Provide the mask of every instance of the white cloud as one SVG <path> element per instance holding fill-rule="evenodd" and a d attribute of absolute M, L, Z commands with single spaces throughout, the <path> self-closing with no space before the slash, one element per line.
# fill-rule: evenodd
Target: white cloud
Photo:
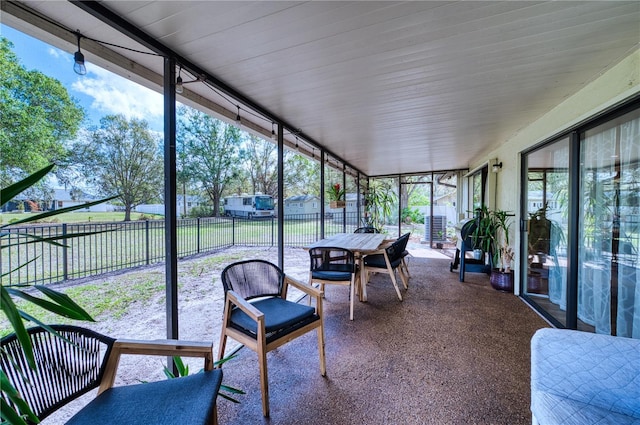
<path fill-rule="evenodd" d="M 131 81 L 127 80 L 96 66 L 87 66 L 88 74 L 72 83 L 72 89 L 91 97 L 93 101 L 91 107 L 105 114 L 121 114 L 128 118 L 144 119 L 148 122 L 163 118 L 163 100 L 161 95 Z"/>
<path fill-rule="evenodd" d="M 47 52 L 50 56 L 56 59 L 65 58 L 69 56 L 69 54 L 59 49 L 50 46 Z"/>

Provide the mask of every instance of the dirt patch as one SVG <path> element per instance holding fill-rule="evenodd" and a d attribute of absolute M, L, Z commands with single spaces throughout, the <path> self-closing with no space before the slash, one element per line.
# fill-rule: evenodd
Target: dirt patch
<path fill-rule="evenodd" d="M 190 341 L 212 341 L 214 346 L 214 356 L 217 355 L 224 297 L 220 276 L 223 269 L 230 263 L 246 259 L 261 259 L 277 262 L 278 254 L 276 248 L 230 248 L 206 255 L 178 261 L 178 295 L 179 339 Z M 108 313 L 96 316 L 97 322 L 70 322 L 116 338 L 149 340 L 166 338 L 166 295 L 164 291 L 165 269 L 163 264 L 127 272 L 101 276 L 55 285 L 56 289 L 65 292 L 72 288 L 90 283 L 108 287 L 110 292 L 125 293 L 133 282 L 151 281 L 155 290 L 143 301 L 133 301 L 117 319 Z M 166 380 L 163 369 L 167 362 L 166 357 L 135 356 L 123 356 L 119 367 L 115 385 L 124 385 L 146 381 Z M 285 253 L 285 272 L 293 278 L 306 281 L 308 274 L 308 253 L 302 249 L 286 248 Z M 66 422 L 74 413 L 95 396 L 94 391 L 69 404 L 45 420 L 43 424 L 61 424 Z M 192 373 L 199 371 L 203 364 L 201 359 L 185 359 Z M 228 340 L 227 353 L 237 346 L 233 340 Z M 289 298 L 300 297 L 299 293 L 290 290 Z"/>

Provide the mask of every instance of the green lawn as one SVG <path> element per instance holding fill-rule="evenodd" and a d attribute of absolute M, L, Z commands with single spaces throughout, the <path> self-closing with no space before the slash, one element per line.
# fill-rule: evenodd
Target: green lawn
<path fill-rule="evenodd" d="M 105 222 L 115 222 L 124 220 L 125 212 L 71 212 L 44 219 L 38 223 L 72 223 Z M 37 213 L 0 213 L 0 224 L 8 224 L 20 220 L 39 214 Z M 131 220 L 156 219 L 163 219 L 162 215 L 135 213 L 137 212 L 131 212 Z"/>

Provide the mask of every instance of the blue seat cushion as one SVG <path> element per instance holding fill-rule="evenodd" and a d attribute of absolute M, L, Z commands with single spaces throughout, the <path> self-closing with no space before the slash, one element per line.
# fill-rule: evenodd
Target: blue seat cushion
<path fill-rule="evenodd" d="M 208 424 L 214 415 L 215 402 L 222 380 L 222 369 L 217 369 L 184 377 L 155 382 L 116 387 L 107 390 L 93 400 L 66 423 L 73 425 L 85 424 L 90 425 L 137 425 L 141 424 L 152 425 L 161 425 Z"/>
<path fill-rule="evenodd" d="M 267 334 L 286 330 L 299 327 L 318 319 L 313 307 L 288 301 L 277 297 L 256 300 L 251 304 L 264 314 L 265 330 Z M 254 336 L 257 334 L 257 323 L 239 309 L 235 308 L 231 314 L 231 324 L 237 329 Z"/>
<path fill-rule="evenodd" d="M 312 278 L 316 279 L 334 281 L 347 281 L 351 280 L 351 277 L 354 270 L 354 264 L 329 264 L 312 270 Z"/>
<path fill-rule="evenodd" d="M 374 254 L 372 255 L 367 255 L 364 259 L 365 266 L 369 267 L 380 268 L 388 268 L 383 254 Z M 401 262 L 400 258 L 390 262 L 393 269 L 397 268 Z"/>

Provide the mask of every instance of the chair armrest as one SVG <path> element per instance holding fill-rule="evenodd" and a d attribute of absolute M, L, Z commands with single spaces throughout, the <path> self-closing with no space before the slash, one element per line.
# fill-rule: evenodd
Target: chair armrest
<path fill-rule="evenodd" d="M 124 354 L 152 355 L 161 356 L 175 356 L 198 357 L 204 358 L 204 370 L 213 370 L 213 363 L 212 342 L 206 342 L 187 341 L 173 340 L 134 340 L 122 339 L 116 341 L 113 346 L 107 362 L 98 393 L 99 394 L 112 387 L 114 383 L 117 369 L 119 364 L 120 356 Z"/>
<path fill-rule="evenodd" d="M 324 292 L 320 290 L 309 285 L 303 283 L 299 281 L 288 276 L 285 276 L 285 285 L 289 285 L 303 292 L 311 297 L 314 297 L 319 299 L 323 297 Z M 286 289 L 283 289 L 283 291 L 286 296 Z"/>
<path fill-rule="evenodd" d="M 245 313 L 253 320 L 258 321 L 263 319 L 264 314 L 254 306 L 246 300 L 238 295 L 235 291 L 231 290 L 226 292 L 228 302 L 236 306 Z"/>

